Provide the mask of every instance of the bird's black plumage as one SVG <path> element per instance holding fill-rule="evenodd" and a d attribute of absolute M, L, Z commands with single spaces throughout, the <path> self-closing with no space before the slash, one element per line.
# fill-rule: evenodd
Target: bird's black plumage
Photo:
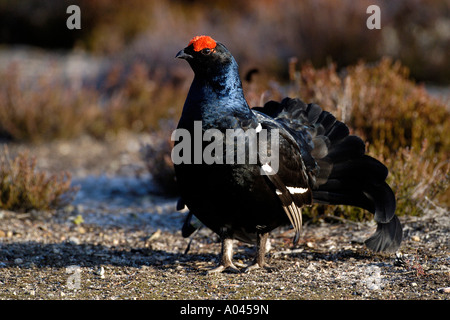
<path fill-rule="evenodd" d="M 286 98 L 280 102 L 270 101 L 262 107 L 250 108 L 245 100 L 236 62 L 226 47 L 208 37 L 195 37 L 187 47 L 178 53 L 177 57 L 186 59 L 193 69 L 195 76 L 187 97 L 177 129 L 185 129 L 194 137 L 195 121 L 201 121 L 201 132 L 215 128 L 223 137 L 223 149 L 239 147 L 234 143 L 226 143 L 225 135 L 229 129 L 239 129 L 244 133 L 251 129 L 257 131 L 257 142 L 266 141 L 260 145 L 272 152 L 278 151 L 278 167 L 276 171 L 259 152 L 256 163 L 250 162 L 247 154 L 244 163 L 215 163 L 211 164 L 190 162 L 174 164 L 182 201 L 190 210 L 188 220 L 193 214 L 205 225 L 221 236 L 223 242 L 221 266 L 213 271 L 221 271 L 227 268 L 236 269 L 231 260 L 231 239 L 257 243 L 259 250 L 254 266 L 264 265 L 265 243 L 268 233 L 279 226 L 292 224 L 297 232 L 294 241 L 298 241 L 301 224 L 301 208 L 312 203 L 353 205 L 369 210 L 378 224 L 377 231 L 365 244 L 374 251 L 396 251 L 402 239 L 402 228 L 395 214 L 395 196 L 386 182 L 387 168 L 380 162 L 365 154 L 365 146 L 360 138 L 349 134 L 348 127 L 315 104 L 307 104 L 298 99 Z M 275 131 L 278 135 L 276 151 L 269 142 Z M 185 236 L 194 230 L 186 222 L 182 230 Z M 245 146 L 250 149 L 252 141 L 245 135 Z M 205 150 L 209 141 L 201 141 L 201 150 Z M 191 142 L 191 157 L 197 151 Z M 262 131 L 268 135 L 267 141 L 261 138 Z"/>

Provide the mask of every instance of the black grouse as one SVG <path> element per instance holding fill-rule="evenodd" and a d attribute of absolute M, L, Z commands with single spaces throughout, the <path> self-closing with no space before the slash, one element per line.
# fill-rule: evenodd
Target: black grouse
<path fill-rule="evenodd" d="M 197 36 L 190 41 L 188 46 L 179 52 L 175 57 L 184 59 L 189 63 L 195 74 L 176 130 L 172 137 L 175 142 L 172 157 L 181 196 L 179 207 L 187 206 L 189 210 L 182 232 L 185 237 L 194 231 L 189 223 L 193 215 L 220 236 L 222 243 L 220 265 L 209 272 L 221 272 L 227 269 L 238 271 L 232 261 L 233 251 L 232 244 L 234 239 L 250 243 L 256 243 L 257 253 L 253 263 L 246 271 L 263 266 L 269 232 L 280 226 L 291 224 L 295 231 L 294 244 L 298 241 L 302 223 L 301 208 L 315 203 L 335 205 L 342 204 L 363 208 L 373 213 L 378 226 L 376 231 L 365 243 L 367 247 L 376 252 L 396 252 L 402 240 L 402 227 L 395 213 L 396 201 L 393 192 L 385 181 L 389 170 L 380 162 L 365 154 L 365 144 L 359 137 L 349 134 L 348 127 L 314 103 L 307 104 L 298 99 L 286 98 L 280 102 L 270 101 L 262 107 L 250 108 L 245 99 L 236 61 L 224 45 L 207 36 Z M 246 151 L 243 157 L 239 152 L 244 146 Z"/>

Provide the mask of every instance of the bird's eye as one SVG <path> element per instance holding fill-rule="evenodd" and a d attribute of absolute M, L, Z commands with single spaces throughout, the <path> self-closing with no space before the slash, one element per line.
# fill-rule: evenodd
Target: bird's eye
<path fill-rule="evenodd" d="M 202 54 L 207 55 L 209 55 L 212 51 L 212 50 L 208 48 L 205 48 L 201 50 Z"/>

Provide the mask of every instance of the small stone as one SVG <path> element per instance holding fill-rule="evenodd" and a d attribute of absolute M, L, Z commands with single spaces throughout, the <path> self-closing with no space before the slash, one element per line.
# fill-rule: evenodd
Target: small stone
<path fill-rule="evenodd" d="M 80 240 L 76 237 L 73 236 L 69 237 L 68 242 L 74 245 L 78 245 L 80 244 Z"/>
<path fill-rule="evenodd" d="M 314 248 L 314 243 L 310 242 L 308 242 L 306 243 L 307 247 L 312 248 Z"/>
<path fill-rule="evenodd" d="M 69 213 L 69 214 L 74 212 L 75 211 L 75 207 L 72 205 L 70 204 L 66 206 L 62 209 L 67 213 Z"/>
<path fill-rule="evenodd" d="M 76 212 L 80 214 L 84 212 L 84 206 L 80 204 L 77 204 L 75 208 Z"/>
<path fill-rule="evenodd" d="M 438 288 L 437 291 L 441 293 L 450 293 L 450 287 L 444 287 L 446 288 L 442 287 L 444 288 Z"/>
<path fill-rule="evenodd" d="M 19 264 L 23 263 L 23 259 L 20 258 L 16 258 L 14 261 L 14 263 Z"/>
<path fill-rule="evenodd" d="M 416 287 L 417 285 L 417 283 L 413 282 L 412 281 L 411 286 Z"/>
<path fill-rule="evenodd" d="M 419 242 L 420 241 L 420 237 L 418 236 L 412 236 L 411 239 L 412 241 Z"/>
<path fill-rule="evenodd" d="M 100 276 L 101 279 L 104 279 L 105 277 L 104 272 L 105 274 L 105 271 L 103 267 L 103 266 L 99 268 L 95 271 L 94 270 L 94 274 Z"/>
<path fill-rule="evenodd" d="M 158 239 L 161 235 L 162 233 L 160 229 L 159 229 L 153 233 L 148 239 L 147 242 L 148 242 Z"/>
<path fill-rule="evenodd" d="M 315 263 L 310 263 L 308 267 L 305 269 L 308 271 L 314 271 L 316 270 L 316 266 Z"/>

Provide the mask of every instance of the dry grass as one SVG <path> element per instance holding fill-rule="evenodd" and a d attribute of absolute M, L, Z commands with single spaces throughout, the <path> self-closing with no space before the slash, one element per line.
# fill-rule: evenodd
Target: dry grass
<path fill-rule="evenodd" d="M 36 170 L 36 159 L 25 153 L 19 155 L 13 159 L 9 156 L 8 148 L 4 146 L 1 151 L 0 160 L 0 209 L 9 210 L 19 212 L 27 212 L 31 210 L 48 210 L 63 207 L 72 201 L 78 189 L 71 186 L 71 175 L 67 172 L 51 175 Z"/>
<path fill-rule="evenodd" d="M 409 215 L 419 215 L 437 210 L 446 211 L 450 206 L 450 160 L 440 161 L 436 158 L 430 158 L 426 139 L 421 149 L 409 148 L 402 148 L 391 158 L 384 159 L 384 161 L 390 169 L 390 174 L 388 181 L 392 188 L 396 191 L 397 205 L 398 212 Z"/>
<path fill-rule="evenodd" d="M 101 110 L 96 103 L 99 94 L 93 90 L 85 89 L 75 90 L 67 87 L 51 78 L 45 75 L 33 80 L 23 78 L 17 65 L 13 64 L 4 72 L 0 73 L 0 133 L 16 141 L 42 142 L 57 138 L 68 139 L 81 135 L 101 116 Z"/>
<path fill-rule="evenodd" d="M 378 64 L 369 66 L 362 63 L 349 67 L 339 75 L 334 64 L 322 69 L 316 69 L 310 64 L 305 64 L 297 74 L 299 86 L 299 95 L 305 100 L 317 103 L 347 123 L 352 131 L 367 140 L 369 154 L 385 163 L 391 172 L 387 180 L 397 195 L 397 213 L 415 215 L 421 214 L 430 209 L 444 209 L 439 206 L 448 206 L 450 193 L 448 187 L 450 183 L 449 168 L 450 137 L 447 133 L 450 129 L 450 123 L 444 119 L 450 119 L 450 112 L 444 103 L 430 96 L 422 86 L 417 85 L 409 79 L 409 70 L 400 64 L 389 59 L 383 59 Z M 336 208 L 327 208 L 327 214 L 339 215 L 348 218 L 362 219 L 366 213 L 358 209 L 340 206 Z M 314 217 L 324 213 L 315 208 L 311 211 Z"/>
<path fill-rule="evenodd" d="M 147 66 L 142 63 L 135 63 L 129 72 L 125 74 L 125 81 L 118 79 L 109 81 L 106 91 L 110 87 L 114 88 L 105 106 L 103 115 L 105 131 L 132 130 L 130 131 L 139 132 L 158 129 L 160 120 L 165 118 L 174 116 L 183 104 L 184 98 L 180 87 L 170 82 L 164 80 L 160 74 L 151 73 Z"/>
<path fill-rule="evenodd" d="M 5 71 L 0 73 L 0 138 L 6 138 L 18 142 L 43 142 L 58 139 L 70 139 L 86 134 L 102 139 L 109 134 L 124 130 L 139 132 L 157 128 L 159 119 L 176 114 L 175 107 L 182 105 L 181 95 L 176 93 L 181 89 L 170 83 L 163 82 L 157 75 L 151 74 L 143 64 L 135 63 L 128 72 L 120 66 L 112 68 L 103 87 L 99 89 L 87 87 L 71 87 L 59 82 L 51 77 L 43 75 L 34 79 L 29 79 L 22 75 L 17 65 L 12 65 Z"/>
<path fill-rule="evenodd" d="M 427 149 L 428 155 L 438 156 L 441 160 L 449 157 L 450 143 L 450 136 L 446 133 L 450 128 L 450 123 L 444 120 L 450 118 L 450 112 L 444 103 L 430 96 L 423 86 L 417 85 L 409 78 L 409 70 L 400 63 L 385 58 L 375 65 L 369 66 L 363 63 L 348 67 L 343 76 L 337 72 L 335 65 L 320 69 L 316 69 L 310 64 L 304 65 L 300 71 L 301 81 L 299 93 L 303 99 L 315 102 L 332 112 L 349 125 L 354 131 L 376 147 L 387 156 L 402 147 L 410 147 L 420 149 L 425 138 L 429 146 Z"/>

